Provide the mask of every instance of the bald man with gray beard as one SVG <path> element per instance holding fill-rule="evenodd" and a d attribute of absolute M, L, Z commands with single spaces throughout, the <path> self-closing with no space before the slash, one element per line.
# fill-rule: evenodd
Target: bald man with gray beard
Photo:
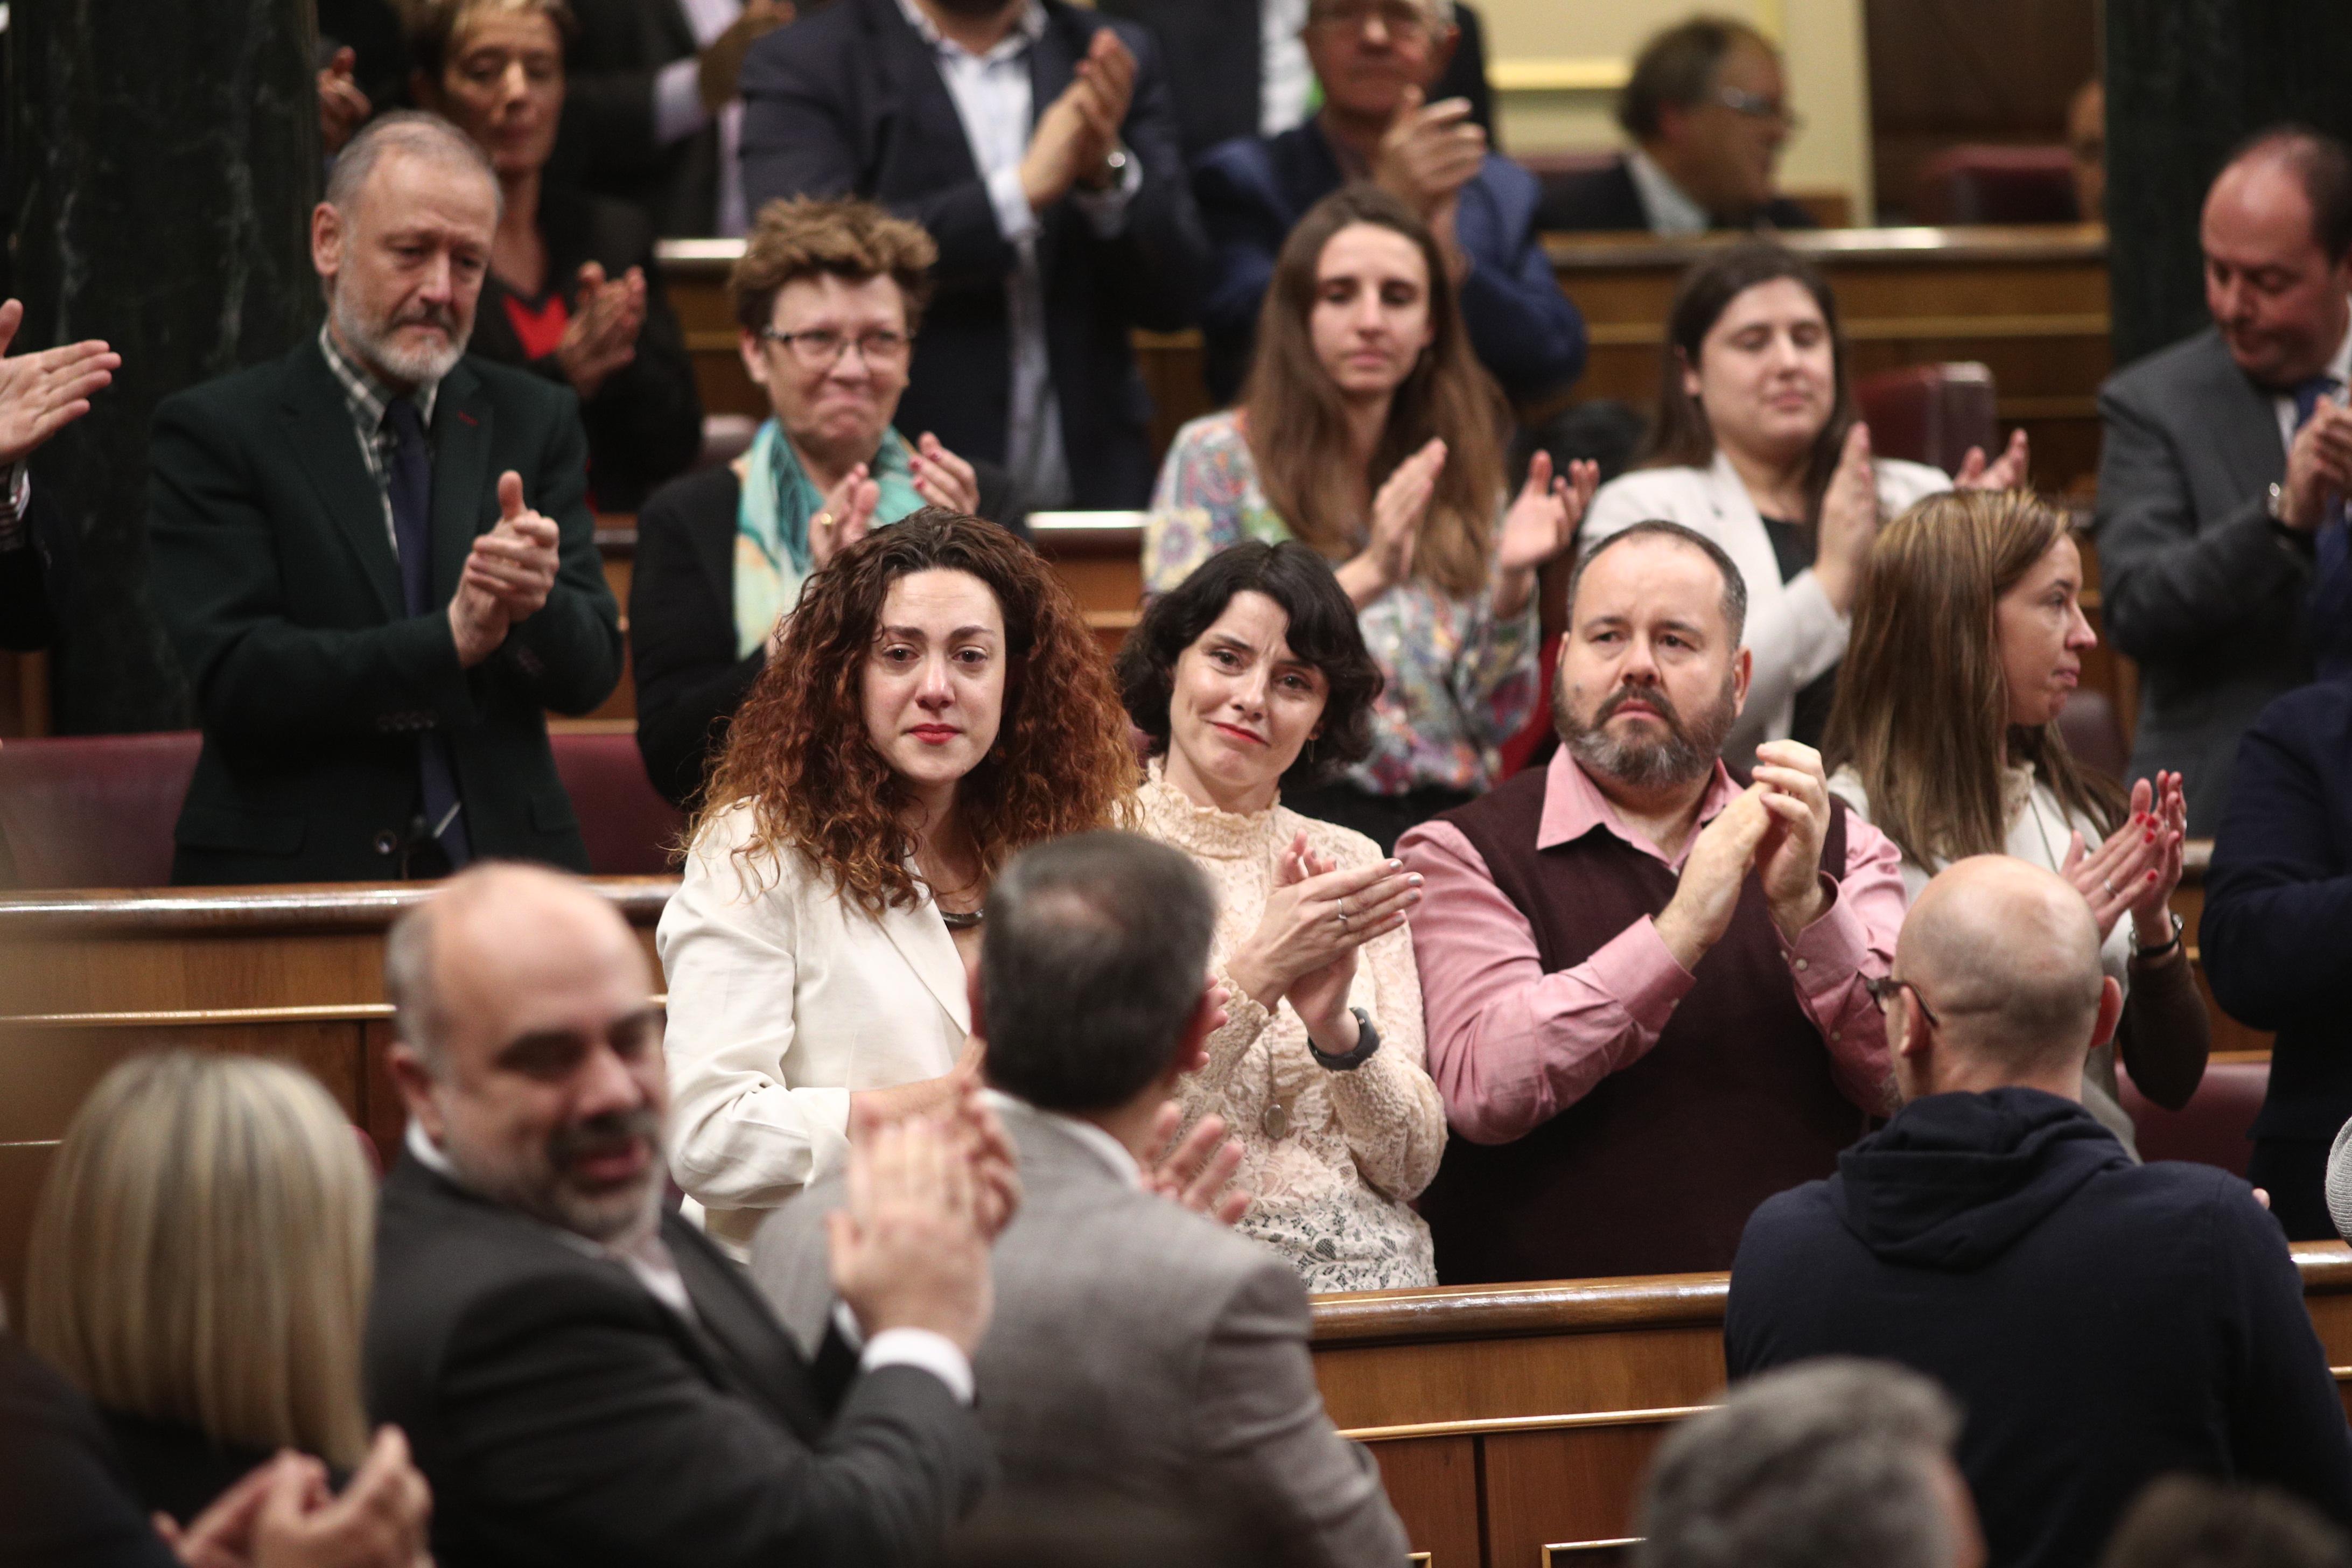
<path fill-rule="evenodd" d="M 1891 1359 L 1940 1379 L 1968 1410 L 1958 1458 L 1979 1503 L 1990 1559 L 2009 1568 L 2060 1568 L 2095 1561 L 2124 1507 L 2155 1477 L 2176 1469 L 2279 1485 L 2343 1521 L 2352 1520 L 2352 1440 L 2282 1231 L 2246 1184 L 2216 1167 L 2165 1163 L 2138 1166 L 2078 1100 L 2084 1056 L 2113 1032 L 2121 997 L 2099 966 L 2098 934 L 2081 896 L 2053 873 L 2005 856 L 1960 860 L 1929 883 L 1907 916 L 1890 975 L 1875 984 L 1904 1109 L 1885 1127 L 1840 1156 L 1838 1174 L 1774 1196 L 1750 1218 L 1735 1261 L 1725 1331 L 1727 1368 L 1734 1378 L 1819 1355 Z"/>

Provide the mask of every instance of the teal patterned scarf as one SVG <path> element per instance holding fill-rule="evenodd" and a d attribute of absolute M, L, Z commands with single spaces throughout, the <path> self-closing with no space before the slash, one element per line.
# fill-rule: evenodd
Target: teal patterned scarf
<path fill-rule="evenodd" d="M 747 657 L 768 639 L 781 618 L 795 606 L 812 566 L 808 537 L 809 520 L 818 510 L 823 498 L 772 416 L 760 426 L 749 449 L 739 506 L 733 590 L 739 658 Z M 872 526 L 893 524 L 927 503 L 914 488 L 908 447 L 896 431 L 886 427 L 875 458 L 868 464 L 869 475 L 881 488 Z"/>

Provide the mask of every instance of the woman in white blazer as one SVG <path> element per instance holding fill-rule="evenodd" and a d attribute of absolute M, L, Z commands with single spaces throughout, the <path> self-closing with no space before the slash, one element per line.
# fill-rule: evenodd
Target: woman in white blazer
<path fill-rule="evenodd" d="M 656 942 L 667 982 L 672 1170 L 717 1237 L 741 1245 L 766 1212 L 844 1160 L 853 1102 L 887 1118 L 944 1108 L 976 1069 L 965 978 L 978 953 L 983 898 L 995 870 L 1027 844 L 1111 824 L 1128 813 L 1138 772 L 1108 661 L 1066 589 L 1028 547 L 992 524 L 929 508 L 843 551 L 808 583 L 771 659 L 736 717 Z"/>
<path fill-rule="evenodd" d="M 1761 741 L 1793 737 L 1816 745 L 1826 720 L 1833 669 L 1845 652 L 1853 599 L 1877 526 L 1925 496 L 1953 489 L 1956 480 L 1930 466 L 1872 457 L 1867 428 L 1855 419 L 1833 297 L 1820 272 L 1798 254 L 1767 241 L 1739 244 L 1695 267 L 1681 283 L 1669 318 L 1657 407 L 1641 465 L 1601 489 L 1585 518 L 1584 548 L 1639 521 L 1659 518 L 1695 529 L 1718 542 L 1740 567 L 1749 597 L 1747 636 L 1754 668 L 1747 705 L 1725 745 L 1726 760 L 1743 768 Z M 2028 454 L 2021 430 L 1995 464 L 1972 450 L 1957 483 L 2000 489 L 2024 483 Z"/>

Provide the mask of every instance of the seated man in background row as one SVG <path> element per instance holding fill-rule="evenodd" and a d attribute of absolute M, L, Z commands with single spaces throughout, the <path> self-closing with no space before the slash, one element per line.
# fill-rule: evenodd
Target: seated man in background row
<path fill-rule="evenodd" d="M 1972 1500 L 1951 1455 L 1962 1417 L 1950 1397 L 1929 1380 L 1889 1363 L 1826 1357 L 1738 1384 L 1720 1403 L 1675 1429 L 1659 1447 L 1645 1483 L 1636 1529 L 1642 1539 L 1632 1558 L 1636 1568 L 1981 1568 L 1987 1558 Z"/>
<path fill-rule="evenodd" d="M 1306 13 L 1305 45 L 1326 100 L 1315 118 L 1277 136 L 1234 141 L 1208 153 L 1193 171 L 1194 190 L 1213 253 L 1203 317 L 1208 386 L 1220 405 L 1235 397 L 1248 371 L 1258 318 L 1283 242 L 1307 209 L 1350 179 L 1369 178 L 1406 202 L 1438 237 L 1457 282 L 1462 314 L 1476 355 L 1513 399 L 1527 403 L 1563 390 L 1582 370 L 1586 345 L 1582 318 L 1560 289 L 1536 235 L 1537 183 L 1525 170 L 1492 152 L 1462 99 L 1424 101 L 1459 42 L 1451 0 L 1312 0 Z"/>
<path fill-rule="evenodd" d="M 1183 153 L 1188 164 L 1221 142 L 1243 137 L 1279 135 L 1306 121 L 1320 95 L 1303 40 L 1309 0 L 1096 0 L 1098 10 L 1150 27 L 1160 44 L 1180 121 Z M 1469 120 L 1498 146 L 1481 20 L 1465 0 L 1455 0 L 1453 9 L 1458 41 L 1442 77 L 1428 94 L 1433 102 L 1459 97 L 1470 105 Z"/>
<path fill-rule="evenodd" d="M 1144 1176 L 1171 1120 L 1162 1114 L 1223 1017 L 1218 996 L 1202 990 L 1217 912 L 1213 889 L 1183 853 L 1130 834 L 1097 832 L 1046 843 L 1017 856 L 990 889 L 979 972 L 969 986 L 996 1104 L 1019 1151 L 1024 1211 L 999 1241 L 993 1261 L 996 1313 L 974 1359 L 981 1416 L 1004 1469 L 1007 1511 L 1044 1511 L 1102 1494 L 1160 1504 L 1256 1536 L 1283 1563 L 1312 1568 L 1402 1568 L 1408 1547 L 1369 1452 L 1339 1438 L 1324 1411 L 1307 1348 L 1308 1304 L 1300 1279 L 1279 1255 L 1151 1193 Z M 836 1176 L 817 1184 L 766 1223 L 754 1244 L 754 1276 L 787 1323 L 809 1343 L 824 1334 L 833 1299 L 824 1240 L 845 1196 Z"/>
<path fill-rule="evenodd" d="M 1646 231 L 1662 236 L 1690 236 L 1714 229 L 1817 227 L 1807 210 L 1775 193 L 1774 170 L 1781 148 L 1799 122 L 1786 104 L 1784 74 L 1779 54 L 1755 28 L 1733 19 L 1700 16 L 1659 33 L 1643 47 L 1620 99 L 1616 118 L 1636 145 L 1609 167 L 1557 183 L 1548 191 L 1537 221 L 1543 231 Z"/>
<path fill-rule="evenodd" d="M 837 0 L 754 46 L 744 66 L 743 187 L 753 210 L 778 197 L 858 195 L 920 223 L 940 247 L 932 298 L 908 374 L 899 424 L 932 433 L 960 457 L 1003 465 L 1027 507 L 1141 508 L 1151 491 L 1150 405 L 1130 348 L 1133 328 L 1171 331 L 1194 324 L 1206 252 L 1179 151 L 1175 110 L 1149 33 L 1058 0 Z"/>
<path fill-rule="evenodd" d="M 1640 522 L 1587 552 L 1571 577 L 1554 706 L 1562 744 L 1550 762 L 1405 835 L 1398 854 L 1426 883 L 1412 927 L 1428 1026 L 1428 1059 L 1456 1136 L 1420 1206 L 1434 1235 L 1438 1277 L 1444 1285 L 1723 1269 L 1755 1205 L 1793 1183 L 1825 1174 L 1885 1100 L 1885 1028 L 1866 984 L 1887 971 L 1905 900 L 1895 846 L 1828 795 L 1818 753 L 1791 741 L 1764 743 L 1746 789 L 1723 766 L 1719 752 L 1748 690 L 1745 582 L 1721 547 L 1679 524 Z"/>
<path fill-rule="evenodd" d="M 2082 895 L 2055 874 L 2006 855 L 1960 860 L 1928 883 L 1903 927 L 1894 971 L 1880 986 L 1904 1110 L 1841 1159 L 1838 1174 L 1773 1198 L 1756 1212 L 1735 1261 L 1724 1331 L 1731 1378 L 1828 1353 L 1885 1357 L 1940 1379 L 1968 1409 L 1959 1460 L 1979 1502 L 1991 1560 L 2009 1568 L 2069 1568 L 2093 1562 L 2125 1508 L 2152 1479 L 2175 1470 L 2273 1482 L 2343 1520 L 2352 1519 L 2352 1438 L 2284 1237 L 2245 1183 L 2210 1165 L 2136 1163 L 2079 1101 L 2085 1054 L 2113 1031 L 2121 994 L 2101 969 L 2097 927 Z"/>
<path fill-rule="evenodd" d="M 2292 126 L 2259 134 L 2242 145 L 2210 185 L 2200 224 L 2207 302 L 2214 326 L 2120 371 L 2103 386 L 2098 403 L 2104 427 L 2095 521 L 2105 623 L 2116 648 L 2138 663 L 2142 693 L 2129 773 L 2138 779 L 2167 769 L 2182 774 L 2191 836 L 2211 836 L 2221 822 L 2241 735 L 2268 701 L 2311 679 L 2314 663 L 2307 614 L 2326 525 L 2352 487 L 2352 154 L 2335 139 Z"/>
<path fill-rule="evenodd" d="M 594 547 L 576 397 L 530 374 L 464 357 L 498 220 L 498 179 L 480 149 L 444 120 L 411 111 L 377 119 L 344 149 L 311 223 L 312 261 L 328 294 L 327 322 L 284 358 L 176 394 L 157 408 L 152 433 L 150 533 L 155 600 L 193 688 L 205 742 L 176 828 L 175 883 L 369 880 L 443 874 L 478 855 L 537 859 L 586 870 L 586 849 L 547 742 L 545 710 L 584 714 L 605 698 L 621 674 L 619 614 Z"/>
<path fill-rule="evenodd" d="M 977 1120 L 948 1126 L 917 1116 L 859 1138 L 851 1152 L 852 1205 L 831 1227 L 830 1275 L 866 1343 L 858 1353 L 837 1337 L 805 1360 L 730 1258 L 663 1201 L 667 1085 L 651 970 L 641 942 L 611 905 L 582 884 L 539 868 L 484 866 L 459 879 L 392 928 L 384 964 L 398 1039 L 388 1058 L 409 1114 L 404 1154 L 384 1181 L 365 1358 L 370 1412 L 402 1426 L 434 1490 L 433 1546 L 440 1568 L 603 1563 L 872 1567 L 932 1560 L 948 1526 L 975 1502 L 991 1471 L 986 1442 L 972 1421 L 970 1353 L 990 1315 L 986 1234 L 1003 1222 L 1009 1181 L 999 1147 L 985 1173 Z"/>

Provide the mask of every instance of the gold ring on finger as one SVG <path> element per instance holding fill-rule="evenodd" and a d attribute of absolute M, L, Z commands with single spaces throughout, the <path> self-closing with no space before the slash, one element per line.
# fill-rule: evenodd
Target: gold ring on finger
<path fill-rule="evenodd" d="M 829 511 L 822 510 L 812 517 L 810 523 L 812 529 L 829 529 L 833 527 L 835 520 Z"/>

